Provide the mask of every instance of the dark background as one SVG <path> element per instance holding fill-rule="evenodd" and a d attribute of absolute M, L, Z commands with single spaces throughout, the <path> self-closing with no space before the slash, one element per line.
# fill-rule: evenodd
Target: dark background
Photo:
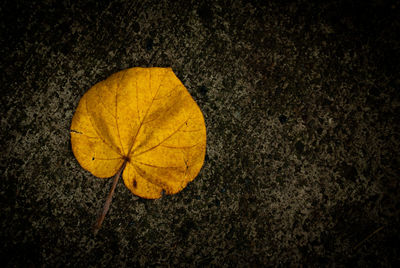
<path fill-rule="evenodd" d="M 95 266 L 154 265 L 281 266 L 306 264 L 312 266 L 341 265 L 354 266 L 400 266 L 399 120 L 400 106 L 399 30 L 400 3 L 382 0 L 352 1 L 325 1 L 316 5 L 305 1 L 180 1 L 114 1 L 107 3 L 96 1 L 49 1 L 1 1 L 1 113 L 0 198 L 1 210 L 0 233 L 2 266 Z M 80 98 L 91 86 L 120 70 L 136 66 L 149 67 L 153 66 L 172 67 L 203 111 L 207 128 L 207 156 L 200 175 L 180 193 L 157 200 L 144 200 L 134 196 L 120 181 L 111 208 L 98 235 L 94 238 L 91 228 L 111 186 L 111 180 L 95 178 L 79 166 L 71 151 L 69 129 L 72 116 Z"/>

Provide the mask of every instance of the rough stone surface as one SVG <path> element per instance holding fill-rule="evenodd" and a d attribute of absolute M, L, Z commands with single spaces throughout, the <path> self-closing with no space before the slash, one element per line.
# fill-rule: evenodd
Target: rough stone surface
<path fill-rule="evenodd" d="M 399 266 L 400 262 L 400 171 L 400 121 L 400 50 L 399 23 L 400 5 L 394 1 L 328 1 L 313 5 L 306 1 L 131 1 L 80 1 L 49 1 L 2 1 L 1 6 L 1 78 L 0 233 L 2 266 L 150 266 L 290 266 Z M 207 127 L 207 154 L 205 164 L 198 177 L 179 194 L 152 201 L 135 197 L 120 181 L 109 213 L 99 234 L 94 238 L 91 228 L 111 186 L 111 180 L 95 178 L 79 166 L 71 151 L 69 129 L 72 116 L 80 98 L 91 86 L 119 70 L 136 66 L 171 66 L 203 110 Z"/>

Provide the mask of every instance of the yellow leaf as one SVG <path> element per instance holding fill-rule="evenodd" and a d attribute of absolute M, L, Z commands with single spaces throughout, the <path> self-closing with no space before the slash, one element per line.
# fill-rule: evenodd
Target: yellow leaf
<path fill-rule="evenodd" d="M 152 199 L 160 198 L 163 190 L 167 194 L 175 194 L 182 190 L 187 184 L 195 178 L 203 165 L 206 147 L 206 130 L 203 116 L 198 106 L 180 80 L 176 77 L 171 68 L 130 68 L 114 74 L 104 81 L 98 83 L 85 93 L 81 99 L 72 120 L 71 129 L 71 141 L 73 153 L 82 167 L 90 172 L 96 177 L 105 178 L 113 176 L 124 166 L 122 177 L 127 188 L 140 197 Z"/>

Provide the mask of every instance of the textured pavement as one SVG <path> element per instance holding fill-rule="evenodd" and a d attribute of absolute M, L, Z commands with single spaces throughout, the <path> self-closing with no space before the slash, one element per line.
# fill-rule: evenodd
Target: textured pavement
<path fill-rule="evenodd" d="M 93 1 L 77 4 L 72 1 L 31 1 L 17 4 L 12 1 L 1 2 L 1 65 L 0 244 L 2 267 L 63 266 L 211 266 L 229 267 L 298 266 L 399 266 L 400 262 L 400 157 L 400 76 L 400 36 L 394 31 L 399 28 L 400 5 L 394 1 L 327 1 L 323 4 L 311 4 L 307 1 L 227 1 L 223 2 L 175 1 L 121 1 L 103 4 Z M 132 195 L 120 180 L 109 213 L 98 235 L 93 237 L 92 226 L 111 186 L 111 179 L 97 179 L 79 166 L 71 151 L 69 127 L 80 97 L 93 85 L 120 70 L 134 66 L 149 67 L 172 67 L 203 111 L 207 129 L 207 153 L 205 163 L 198 177 L 178 194 L 157 200 L 145 200 Z"/>

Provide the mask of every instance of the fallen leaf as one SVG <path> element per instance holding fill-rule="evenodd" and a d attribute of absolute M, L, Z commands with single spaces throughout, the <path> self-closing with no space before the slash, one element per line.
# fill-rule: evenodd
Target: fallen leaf
<path fill-rule="evenodd" d="M 98 83 L 85 93 L 81 99 L 72 120 L 71 129 L 71 141 L 73 153 L 81 166 L 98 178 L 107 178 L 113 176 L 123 169 L 122 176 L 126 187 L 133 193 L 143 198 L 153 199 L 160 198 L 164 192 L 168 194 L 174 194 L 180 191 L 197 176 L 203 164 L 206 147 L 206 130 L 202 112 L 185 87 L 175 75 L 171 68 L 130 68 L 111 75 L 108 79 Z"/>

